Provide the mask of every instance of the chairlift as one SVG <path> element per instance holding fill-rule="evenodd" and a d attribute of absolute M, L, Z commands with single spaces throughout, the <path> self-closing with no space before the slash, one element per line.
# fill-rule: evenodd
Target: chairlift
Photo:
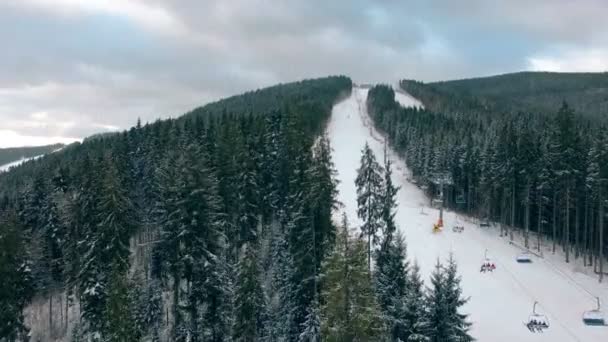
<path fill-rule="evenodd" d="M 607 326 L 604 314 L 601 310 L 600 301 L 599 297 L 596 297 L 597 303 L 597 308 L 593 310 L 589 310 L 584 312 L 583 313 L 582 319 L 584 324 L 588 325 L 597 326 Z"/>
<path fill-rule="evenodd" d="M 484 253 L 484 259 L 482 260 L 481 265 L 480 272 L 482 273 L 491 272 L 496 269 L 496 266 L 493 260 L 487 256 L 488 249 L 486 249 Z"/>
<path fill-rule="evenodd" d="M 536 313 L 536 306 L 538 303 L 536 300 L 533 305 L 533 312 L 529 315 L 527 323 L 524 323 L 529 330 L 534 333 L 543 331 L 543 329 L 549 329 L 549 319 L 544 315 Z"/>
<path fill-rule="evenodd" d="M 453 233 L 454 232 L 461 233 L 464 231 L 464 226 L 460 223 L 458 219 L 456 219 L 456 221 L 452 228 Z"/>
<path fill-rule="evenodd" d="M 530 256 L 530 253 L 526 252 L 522 253 L 516 257 L 516 261 L 519 263 L 532 263 L 532 260 Z"/>

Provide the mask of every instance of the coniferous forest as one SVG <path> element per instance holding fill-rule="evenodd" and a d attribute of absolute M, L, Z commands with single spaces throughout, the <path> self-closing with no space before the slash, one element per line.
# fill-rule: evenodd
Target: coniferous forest
<path fill-rule="evenodd" d="M 508 236 L 512 242 L 515 233 L 522 234 L 525 247 L 541 252 L 541 245 L 549 244 L 552 252 L 563 252 L 566 263 L 582 257 L 584 265 L 592 268 L 601 280 L 605 274 L 607 231 L 603 221 L 606 200 L 608 171 L 608 139 L 605 119 L 589 120 L 596 113 L 578 113 L 566 101 L 553 105 L 559 109 L 551 113 L 517 105 L 503 106 L 504 102 L 492 97 L 475 96 L 475 90 L 499 97 L 492 89 L 502 89 L 499 80 L 527 77 L 524 73 L 485 79 L 426 84 L 413 81 L 403 81 L 399 84 L 406 91 L 424 102 L 427 109 L 401 107 L 395 102 L 393 89 L 387 86 L 376 86 L 370 90 L 367 105 L 376 127 L 386 134 L 392 146 L 404 157 L 413 173 L 413 180 L 434 197 L 438 191 L 438 178 L 448 178 L 450 182 L 446 189 L 446 205 L 462 212 L 501 223 L 501 236 Z M 570 89 L 577 79 L 570 78 L 565 87 Z M 559 78 L 551 82 L 552 91 L 561 82 Z M 542 80 L 549 83 L 549 76 L 541 74 Z M 588 77 L 582 73 L 578 78 Z M 595 78 L 604 79 L 601 74 Z M 509 87 L 509 81 L 502 86 Z"/>
<path fill-rule="evenodd" d="M 341 223 L 331 219 L 338 206 L 335 174 L 329 143 L 323 132 L 333 104 L 351 92 L 351 79 L 340 76 L 280 85 L 229 98 L 195 110 L 179 118 L 138 125 L 120 134 L 101 135 L 0 174 L 0 341 L 343 341 L 470 341 L 468 321 L 458 310 L 468 300 L 462 297 L 455 261 L 438 262 L 430 283 L 424 286 L 417 265 L 408 263 L 405 242 L 394 221 L 396 187 L 391 183 L 391 162 L 378 163 L 367 147 L 363 151 L 357 182 L 360 218 L 366 223 L 361 227 L 350 227 L 346 216 Z M 46 310 L 42 320 L 33 320 L 27 313 L 32 302 Z"/>

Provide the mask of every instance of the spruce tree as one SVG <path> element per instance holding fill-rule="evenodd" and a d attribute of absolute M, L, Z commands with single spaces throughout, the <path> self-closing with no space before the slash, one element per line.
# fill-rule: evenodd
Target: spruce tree
<path fill-rule="evenodd" d="M 344 213 L 341 227 L 338 233 L 334 247 L 324 261 L 322 271 L 323 276 L 322 289 L 322 297 L 324 304 L 322 308 L 322 320 L 321 324 L 324 340 L 338 342 L 352 340 L 351 322 L 352 322 L 351 314 L 352 305 L 350 277 L 352 265 L 349 262 L 351 243 L 348 231 L 348 221 Z"/>
<path fill-rule="evenodd" d="M 242 245 L 238 267 L 238 271 L 237 282 L 235 292 L 235 314 L 233 332 L 233 340 L 237 342 L 244 342 L 263 341 L 265 338 L 267 318 L 266 317 L 266 303 L 264 294 L 259 280 L 258 249 L 254 242 L 249 242 Z"/>
<path fill-rule="evenodd" d="M 361 240 L 349 237 L 348 223 L 344 215 L 342 226 L 338 234 L 334 248 L 325 261 L 323 267 L 323 283 L 322 294 L 323 304 L 321 312 L 321 328 L 323 340 L 332 342 L 361 341 L 381 340 L 384 332 L 382 325 L 381 313 L 374 294 L 373 287 L 366 261 L 366 244 Z"/>
<path fill-rule="evenodd" d="M 428 310 L 427 315 L 428 327 L 429 329 L 426 333 L 431 342 L 441 342 L 449 340 L 449 326 L 448 322 L 450 310 L 448 306 L 447 298 L 447 291 L 445 281 L 445 273 L 443 267 L 438 259 L 430 278 L 431 286 L 427 290 L 426 300 Z"/>
<path fill-rule="evenodd" d="M 382 214 L 381 218 L 383 229 L 383 233 L 386 235 L 393 235 L 396 229 L 395 218 L 396 213 L 395 210 L 397 206 L 396 196 L 400 188 L 399 187 L 395 187 L 392 181 L 392 163 L 386 154 L 387 154 L 385 149 L 384 181 L 384 184 L 382 188 Z"/>
<path fill-rule="evenodd" d="M 405 301 L 404 308 L 403 323 L 405 330 L 402 341 L 407 342 L 425 342 L 429 341 L 429 337 L 426 334 L 429 328 L 429 325 L 427 321 L 425 297 L 423 282 L 420 276 L 420 270 L 418 264 L 414 263 L 409 273 L 407 293 L 404 300 Z"/>
<path fill-rule="evenodd" d="M 471 323 L 467 321 L 468 315 L 459 312 L 462 306 L 468 302 L 468 298 L 462 297 L 462 290 L 460 286 L 461 279 L 457 272 L 457 265 L 453 255 L 450 255 L 445 271 L 444 285 L 445 287 L 445 298 L 448 309 L 447 324 L 448 322 L 448 336 L 450 340 L 457 341 L 461 341 L 465 342 L 474 340 L 469 334 Z"/>
<path fill-rule="evenodd" d="M 382 174 L 382 170 L 367 142 L 363 149 L 360 163 L 360 167 L 357 171 L 357 176 L 355 182 L 357 189 L 358 216 L 363 222 L 361 229 L 361 235 L 366 236 L 367 242 L 368 269 L 371 270 L 372 247 L 377 243 L 378 235 L 381 228 L 381 223 L 383 199 Z"/>
<path fill-rule="evenodd" d="M 408 264 L 406 260 L 406 248 L 404 238 L 399 234 L 396 235 L 386 234 L 380 248 L 376 251 L 375 256 L 376 266 L 374 270 L 375 291 L 378 302 L 382 312 L 382 316 L 389 335 L 392 341 L 405 340 L 406 336 L 405 330 L 406 328 L 404 320 L 406 295 L 408 291 Z"/>
<path fill-rule="evenodd" d="M 316 240 L 317 270 L 320 269 L 322 258 L 326 256 L 332 248 L 335 241 L 336 229 L 332 221 L 332 212 L 338 208 L 338 203 L 337 199 L 338 191 L 337 189 L 338 181 L 336 177 L 337 172 L 331 157 L 332 150 L 327 136 L 323 134 L 314 147 L 312 164 L 311 169 L 312 186 L 313 216 Z"/>
<path fill-rule="evenodd" d="M 120 265 L 116 263 L 112 267 L 109 283 L 106 306 L 103 317 L 104 323 L 104 341 L 113 342 L 137 341 L 140 337 L 140 331 L 138 331 L 136 323 L 134 319 L 133 304 L 129 295 L 128 283 Z"/>
<path fill-rule="evenodd" d="M 27 340 L 28 336 L 28 329 L 24 323 L 24 308 L 30 301 L 34 294 L 34 285 L 31 273 L 31 265 L 27 255 L 24 251 L 23 227 L 20 226 L 15 213 L 11 211 L 5 210 L 0 206 L 0 280 L 0 308 L 0 335 L 8 341 Z"/>

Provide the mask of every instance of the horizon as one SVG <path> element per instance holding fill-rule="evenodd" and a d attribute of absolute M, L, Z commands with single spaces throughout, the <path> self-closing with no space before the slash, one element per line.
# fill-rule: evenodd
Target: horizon
<path fill-rule="evenodd" d="M 328 75 L 345 74 L 356 82 L 392 84 L 403 78 L 428 82 L 482 77 L 526 71 L 577 72 L 607 72 L 608 66 L 608 25 L 603 17 L 608 11 L 608 3 L 598 0 L 570 1 L 502 1 L 491 4 L 476 0 L 455 3 L 443 0 L 402 2 L 349 1 L 323 2 L 211 1 L 203 3 L 197 1 L 89 0 L 10 0 L 0 4 L 1 34 L 7 45 L 0 59 L 0 71 L 4 76 L 0 85 L 0 147 L 34 146 L 77 141 L 93 134 L 123 130 L 133 126 L 139 117 L 144 122 L 178 116 L 192 109 L 229 96 L 277 84 Z"/>

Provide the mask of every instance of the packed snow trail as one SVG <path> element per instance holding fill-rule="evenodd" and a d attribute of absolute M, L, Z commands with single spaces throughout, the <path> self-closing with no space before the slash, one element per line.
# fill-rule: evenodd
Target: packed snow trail
<path fill-rule="evenodd" d="M 496 228 L 480 228 L 468 219 L 451 212 L 444 212 L 444 231 L 432 234 L 432 226 L 437 220 L 439 211 L 429 206 L 429 200 L 419 188 L 407 181 L 409 172 L 403 160 L 389 148 L 388 155 L 393 162 L 393 182 L 400 187 L 396 223 L 407 239 L 409 260 L 418 262 L 427 284 L 429 276 L 438 258 L 443 262 L 452 252 L 457 262 L 462 280 L 463 294 L 471 299 L 463 308 L 473 325 L 470 333 L 481 342 L 518 341 L 585 342 L 608 341 L 608 327 L 595 327 L 583 325 L 581 317 L 583 312 L 595 308 L 595 300 L 592 295 L 600 296 L 602 302 L 608 306 L 608 284 L 598 284 L 597 279 L 572 270 L 572 264 L 565 264 L 558 255 L 551 255 L 545 251 L 543 259 L 532 256 L 533 264 L 517 264 L 514 258 L 522 251 L 516 246 L 508 243 L 508 239 L 499 237 Z M 367 142 L 379 161 L 383 159 L 384 139 L 373 127 L 366 111 L 366 101 L 368 89 L 355 87 L 350 97 L 334 106 L 328 130 L 339 180 L 339 199 L 343 206 L 338 215 L 345 211 L 352 227 L 359 227 L 361 222 L 357 217 L 356 188 L 354 182 L 363 146 Z M 539 301 L 537 312 L 546 315 L 551 326 L 542 333 L 531 333 L 523 323 L 528 321 L 534 301 Z M 486 248 L 497 267 L 493 272 L 481 273 L 480 268 Z M 421 106 L 420 102 L 406 94 L 396 92 L 396 100 L 405 106 Z M 464 233 L 451 232 L 455 224 L 464 226 Z"/>
<path fill-rule="evenodd" d="M 43 156 L 44 155 L 40 155 L 38 156 L 27 158 L 22 158 L 18 160 L 7 164 L 1 165 L 0 166 L 0 173 L 6 171 L 10 170 L 13 166 L 14 167 L 18 166 L 28 161 L 37 159 Z"/>

